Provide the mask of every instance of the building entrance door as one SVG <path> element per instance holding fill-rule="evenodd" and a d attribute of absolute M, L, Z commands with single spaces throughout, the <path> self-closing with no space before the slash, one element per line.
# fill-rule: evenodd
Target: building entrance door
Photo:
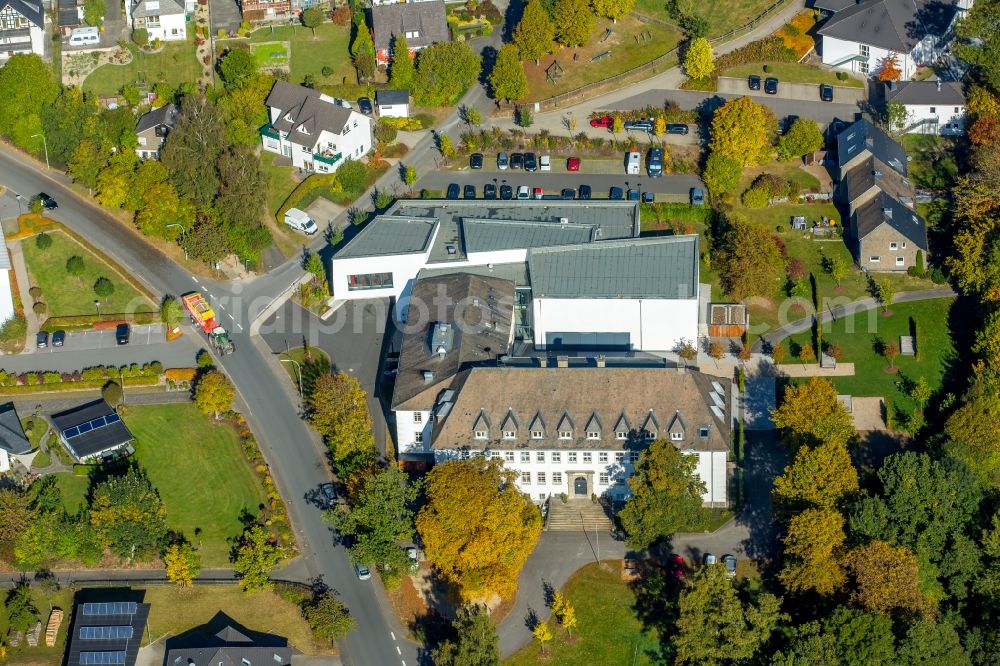
<path fill-rule="evenodd" d="M 581 495 L 585 496 L 587 493 L 587 482 L 586 478 L 582 476 L 577 476 L 574 481 L 574 495 Z"/>

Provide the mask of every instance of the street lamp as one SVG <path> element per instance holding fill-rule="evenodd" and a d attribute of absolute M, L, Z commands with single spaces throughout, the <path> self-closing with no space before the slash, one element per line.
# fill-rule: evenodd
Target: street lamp
<path fill-rule="evenodd" d="M 186 248 L 186 228 L 182 225 L 178 223 L 170 223 L 172 224 L 167 224 L 165 228 L 177 227 L 181 228 L 181 242 L 182 248 L 184 252 L 184 257 L 186 261 L 188 258 L 188 254 Z"/>
<path fill-rule="evenodd" d="M 300 402 L 304 400 L 303 396 L 302 379 L 301 371 L 299 362 L 290 358 L 285 359 L 279 359 L 280 362 L 290 362 L 295 364 L 298 378 L 300 398 Z"/>
<path fill-rule="evenodd" d="M 15 197 L 18 203 L 19 207 L 19 216 L 24 214 L 23 213 L 23 199 L 22 195 L 16 193 Z"/>
<path fill-rule="evenodd" d="M 39 134 L 35 134 L 30 138 L 41 137 L 43 140 L 43 145 L 46 162 L 47 169 L 50 169 L 49 160 L 47 149 L 47 142 L 44 134 L 40 133 Z"/>
<path fill-rule="evenodd" d="M 94 304 L 97 310 L 97 314 L 99 320 L 100 317 L 100 301 L 96 299 L 95 298 L 94 303 Z"/>

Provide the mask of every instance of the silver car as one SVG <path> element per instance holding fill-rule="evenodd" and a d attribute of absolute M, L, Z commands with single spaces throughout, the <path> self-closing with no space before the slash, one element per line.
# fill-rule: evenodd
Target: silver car
<path fill-rule="evenodd" d="M 711 553 L 706 553 L 703 558 L 703 564 L 707 566 L 713 565 L 717 563 L 717 559 L 715 555 Z"/>
<path fill-rule="evenodd" d="M 371 573 L 370 569 L 366 566 L 361 564 L 355 564 L 354 567 L 358 578 L 363 581 L 371 579 Z"/>
<path fill-rule="evenodd" d="M 499 152 L 497 156 L 497 166 L 499 170 L 507 170 L 509 166 L 508 155 L 504 152 Z"/>

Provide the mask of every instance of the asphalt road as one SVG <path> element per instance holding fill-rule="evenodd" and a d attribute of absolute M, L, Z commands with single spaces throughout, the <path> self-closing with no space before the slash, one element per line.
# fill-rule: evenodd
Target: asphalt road
<path fill-rule="evenodd" d="M 43 371 L 70 372 L 97 365 L 120 366 L 135 363 L 141 364 L 158 361 L 166 368 L 179 367 L 194 367 L 196 354 L 206 344 L 190 335 L 186 335 L 172 342 L 158 342 L 151 344 L 93 349 L 51 348 L 40 350 L 32 354 L 8 355 L 0 358 L 0 368 L 10 372 Z"/>
<path fill-rule="evenodd" d="M 626 175 L 623 167 L 621 174 L 537 172 L 510 171 L 491 173 L 479 171 L 437 171 L 429 173 L 418 181 L 416 188 L 446 191 L 449 184 L 456 183 L 460 185 L 473 184 L 477 189 L 477 197 L 481 198 L 483 185 L 487 183 L 509 184 L 516 190 L 519 185 L 543 188 L 545 194 L 559 194 L 562 188 L 578 189 L 581 184 L 590 184 L 595 198 L 607 197 L 611 186 L 626 188 L 637 187 L 643 191 L 651 191 L 658 194 L 688 196 L 692 187 L 704 187 L 700 179 L 692 175 L 670 174 L 657 178 L 651 178 L 645 175 Z"/>

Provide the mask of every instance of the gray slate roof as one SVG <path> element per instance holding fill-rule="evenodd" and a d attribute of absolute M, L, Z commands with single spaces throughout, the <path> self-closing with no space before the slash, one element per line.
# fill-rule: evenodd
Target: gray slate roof
<path fill-rule="evenodd" d="M 463 218 L 462 227 L 465 248 L 468 253 L 524 248 L 580 244 L 588 243 L 595 239 L 597 230 L 596 225 L 570 224 L 562 224 L 557 221 L 541 222 L 502 220 L 488 220 L 472 218 Z"/>
<path fill-rule="evenodd" d="M 140 117 L 135 130 L 138 134 L 162 125 L 168 128 L 174 128 L 179 110 L 175 104 L 171 103 L 152 110 Z"/>
<path fill-rule="evenodd" d="M 132 435 L 121 419 L 117 419 L 115 422 L 88 430 L 68 440 L 69 445 L 80 460 L 117 446 L 128 443 L 134 439 Z M 87 423 L 104 416 L 117 416 L 113 409 L 103 399 L 99 399 L 53 415 L 51 419 L 58 429 L 63 433 L 75 426 Z"/>
<path fill-rule="evenodd" d="M 81 24 L 76 0 L 58 0 L 58 25 L 61 27 L 75 27 Z"/>
<path fill-rule="evenodd" d="M 44 11 L 41 2 L 34 0 L 0 0 L 0 13 L 7 7 L 11 8 L 15 11 L 38 27 L 44 27 Z"/>
<path fill-rule="evenodd" d="M 812 7 L 819 9 L 835 13 L 857 4 L 857 0 L 815 0 Z"/>
<path fill-rule="evenodd" d="M 8 402 L 0 406 L 0 448 L 15 456 L 29 453 L 32 449 L 30 442 L 24 432 L 13 402 Z"/>
<path fill-rule="evenodd" d="M 433 405 L 439 391 L 461 370 L 478 365 L 496 362 L 497 356 L 508 352 L 512 334 L 514 283 L 503 279 L 460 273 L 453 273 L 439 277 L 419 279 L 415 282 L 409 298 L 408 314 L 400 354 L 399 367 L 392 399 L 392 409 L 426 409 Z M 431 344 L 434 327 L 442 323 L 451 324 L 453 337 L 450 348 L 443 354 L 436 353 Z M 433 372 L 433 379 L 425 380 L 424 371 Z"/>
<path fill-rule="evenodd" d="M 952 81 L 900 81 L 887 84 L 885 94 L 887 103 L 897 103 L 905 105 L 920 105 L 965 106 L 966 100 L 961 82 Z"/>
<path fill-rule="evenodd" d="M 171 639 L 176 642 L 188 643 L 183 647 L 170 649 L 167 653 L 165 663 L 170 666 L 178 665 L 183 666 L 243 666 L 247 663 L 254 665 L 289 666 L 299 651 L 295 648 L 288 645 L 286 640 L 268 635 L 267 640 L 256 641 L 229 624 L 213 636 L 190 637 L 182 641 Z"/>
<path fill-rule="evenodd" d="M 887 224 L 924 251 L 928 249 L 926 226 L 924 220 L 912 209 L 908 207 L 885 192 L 879 192 L 873 199 L 862 206 L 855 213 L 854 224 L 858 240 L 862 239 L 883 224 Z"/>
<path fill-rule="evenodd" d="M 699 254 L 698 235 L 686 235 L 637 240 L 604 241 L 581 246 L 533 249 L 529 252 L 528 263 L 534 298 L 638 298 L 681 299 L 698 298 Z"/>
<path fill-rule="evenodd" d="M 342 106 L 323 96 L 319 91 L 277 79 L 266 100 L 266 106 L 280 110 L 280 116 L 272 125 L 278 130 L 287 133 L 290 141 L 313 149 L 319 140 L 321 132 L 325 130 L 334 134 L 340 134 L 351 115 L 351 109 Z M 287 120 L 286 115 L 292 118 Z"/>
<path fill-rule="evenodd" d="M 909 180 L 873 156 L 868 157 L 848 171 L 844 180 L 846 187 L 847 202 L 852 203 L 875 186 L 884 191 L 897 198 L 908 198 L 912 200 L 914 193 L 913 185 Z"/>
<path fill-rule="evenodd" d="M 437 222 L 435 218 L 410 217 L 390 215 L 381 215 L 367 225 L 344 247 L 335 255 L 335 259 L 348 258 L 386 256 L 417 253 L 427 250 L 431 241 Z"/>
<path fill-rule="evenodd" d="M 145 18 L 159 16 L 181 14 L 185 13 L 184 5 L 174 0 L 141 0 L 132 8 L 132 16 L 138 18 Z"/>
<path fill-rule="evenodd" d="M 902 146 L 866 119 L 861 119 L 852 124 L 842 131 L 837 137 L 838 155 L 838 165 L 841 169 L 849 162 L 864 151 L 868 151 L 882 162 L 890 166 L 904 176 L 908 175 L 907 156 Z"/>
<path fill-rule="evenodd" d="M 376 105 L 404 105 L 409 103 L 409 90 L 392 90 L 385 89 L 376 91 Z"/>
<path fill-rule="evenodd" d="M 916 45 L 928 35 L 938 37 L 944 36 L 958 10 L 955 4 L 938 0 L 866 0 L 858 4 L 845 8 L 836 13 L 817 30 L 817 34 L 878 47 L 904 54 L 910 53 Z"/>
<path fill-rule="evenodd" d="M 406 39 L 409 48 L 421 48 L 437 42 L 451 41 L 446 16 L 444 0 L 427 1 L 384 4 L 375 5 L 371 8 L 372 32 L 376 50 L 387 50 L 391 48 L 394 35 L 404 36 L 408 32 L 416 32 L 418 36 Z"/>

